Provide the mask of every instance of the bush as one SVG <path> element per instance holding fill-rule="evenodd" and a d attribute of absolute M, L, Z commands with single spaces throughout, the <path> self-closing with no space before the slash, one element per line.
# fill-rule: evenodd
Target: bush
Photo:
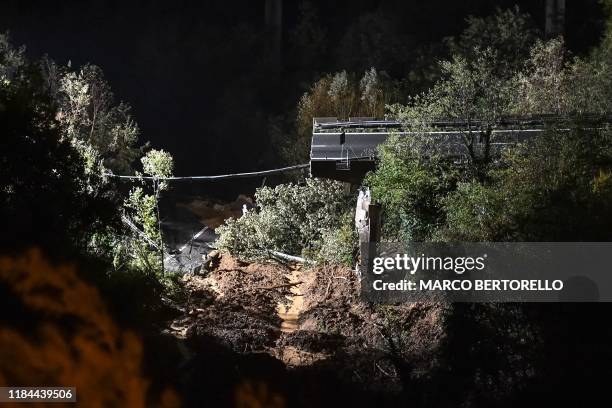
<path fill-rule="evenodd" d="M 438 156 L 426 155 L 422 152 L 429 147 L 421 141 L 398 137 L 392 137 L 389 142 L 380 148 L 380 161 L 378 169 L 366 177 L 365 184 L 369 186 L 372 192 L 372 197 L 383 206 L 383 236 L 385 240 L 411 240 L 416 241 L 427 240 L 435 229 L 443 222 L 444 216 L 442 200 L 449 192 L 453 191 L 459 179 L 461 169 L 450 161 Z"/>
<path fill-rule="evenodd" d="M 316 260 L 321 263 L 339 264 L 352 267 L 358 250 L 358 238 L 353 219 L 352 213 L 347 212 L 342 218 L 340 227 L 335 229 L 330 229 L 323 231 L 321 240 L 318 244 L 319 251 L 315 255 Z"/>
<path fill-rule="evenodd" d="M 384 217 L 383 233 L 390 239 L 468 241 L 608 240 L 611 221 L 609 216 L 612 200 L 608 188 L 612 157 L 610 129 L 603 115 L 608 109 L 612 79 L 612 67 L 609 62 L 607 41 L 589 58 L 568 60 L 562 40 L 535 43 L 521 70 L 512 74 L 498 71 L 499 54 L 489 49 L 473 48 L 473 58 L 456 55 L 449 61 L 441 63 L 443 77 L 427 92 L 410 99 L 408 105 L 390 108 L 414 135 L 410 137 L 394 138 L 380 148 L 380 162 L 376 171 L 367 177 L 366 182 L 371 188 L 374 200 L 382 204 Z M 501 156 L 491 149 L 497 138 L 495 130 L 504 127 L 503 119 L 512 114 L 555 114 L 564 118 L 557 128 L 549 122 L 544 132 L 520 145 L 506 146 Z M 428 133 L 432 120 L 461 120 L 468 128 L 456 130 L 461 137 L 451 141 L 462 149 L 450 153 L 459 157 L 452 161 L 441 139 Z M 593 123 L 597 116 L 604 119 Z"/>
<path fill-rule="evenodd" d="M 268 257 L 268 249 L 291 254 L 306 254 L 310 256 L 319 253 L 324 242 L 336 231 L 346 224 L 345 219 L 352 208 L 352 197 L 346 194 L 341 183 L 327 180 L 307 179 L 304 184 L 283 184 L 274 188 L 264 187 L 257 190 L 256 195 L 257 210 L 250 211 L 238 219 L 230 219 L 222 226 L 217 229 L 219 236 L 217 244 L 221 250 L 225 250 L 244 260 L 262 259 Z"/>
<path fill-rule="evenodd" d="M 437 233 L 437 238 L 442 240 L 457 241 L 471 241 L 494 240 L 496 232 L 503 216 L 504 202 L 502 194 L 495 188 L 487 187 L 475 182 L 459 183 L 457 189 L 442 200 L 446 217 L 446 226 L 442 231 Z"/>

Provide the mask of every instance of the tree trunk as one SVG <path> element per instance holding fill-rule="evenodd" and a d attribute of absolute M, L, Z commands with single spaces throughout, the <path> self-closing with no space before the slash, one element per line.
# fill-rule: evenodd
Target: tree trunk
<path fill-rule="evenodd" d="M 162 233 L 161 220 L 159 204 L 159 198 L 160 190 L 159 181 L 155 178 L 153 179 L 155 199 L 157 219 L 159 238 L 159 246 L 160 262 L 162 275 L 165 275 L 165 263 L 164 259 L 165 255 L 163 237 Z"/>
<path fill-rule="evenodd" d="M 271 57 L 274 69 L 276 72 L 280 72 L 281 64 L 282 27 L 282 0 L 265 0 L 265 21 L 266 29 L 268 32 Z"/>
<path fill-rule="evenodd" d="M 565 15 L 565 0 L 546 0 L 546 16 L 545 33 L 547 38 L 552 38 L 564 35 Z"/>

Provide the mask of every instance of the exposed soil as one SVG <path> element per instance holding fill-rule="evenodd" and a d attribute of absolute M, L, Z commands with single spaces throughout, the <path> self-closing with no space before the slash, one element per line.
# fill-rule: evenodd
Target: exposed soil
<path fill-rule="evenodd" d="M 234 350 L 244 352 L 262 351 L 274 346 L 275 339 L 279 336 L 281 319 L 276 312 L 277 303 L 287 301 L 285 297 L 290 293 L 285 274 L 289 271 L 287 267 L 271 264 L 246 264 L 226 255 L 221 258 L 215 269 L 206 276 L 185 276 L 184 281 L 189 294 L 188 301 L 184 307 L 185 314 L 174 320 L 170 326 L 171 330 L 179 336 L 189 339 L 204 335 L 212 336 L 220 342 Z"/>
<path fill-rule="evenodd" d="M 287 302 L 282 301 L 277 304 L 277 314 L 282 320 L 280 328 L 282 333 L 291 333 L 299 329 L 299 318 L 304 308 L 304 298 L 302 290 L 303 282 L 303 274 L 301 266 L 293 267 L 290 272 L 285 275 L 289 283 L 290 295 L 286 296 Z"/>
<path fill-rule="evenodd" d="M 273 360 L 258 363 L 262 371 L 288 372 L 301 378 L 316 378 L 321 383 L 321 376 L 330 376 L 329 384 L 346 384 L 386 395 L 401 395 L 405 380 L 415 378 L 433 368 L 431 358 L 443 336 L 442 328 L 443 309 L 442 305 L 416 305 L 389 307 L 377 307 L 362 301 L 359 295 L 360 284 L 356 273 L 348 268 L 337 266 L 325 266 L 310 268 L 300 265 L 286 265 L 270 263 L 243 263 L 224 253 L 214 268 L 207 276 L 185 276 L 184 281 L 189 294 L 183 313 L 169 324 L 169 331 L 179 338 L 183 338 L 193 353 L 219 346 L 244 356 L 267 356 Z"/>
<path fill-rule="evenodd" d="M 206 268 L 211 272 L 197 276 L 183 276 L 187 299 L 177 307 L 178 316 L 167 324 L 165 332 L 175 338 L 183 361 L 179 364 L 178 379 L 182 394 L 191 396 L 186 405 L 200 406 L 211 402 L 210 395 L 201 395 L 202 383 L 217 391 L 219 405 L 233 405 L 238 402 L 232 393 L 246 389 L 263 395 L 256 396 L 261 406 L 270 406 L 264 400 L 284 401 L 280 406 L 332 406 L 339 403 L 352 406 L 395 405 L 402 401 L 414 401 L 413 382 L 435 369 L 435 356 L 443 336 L 443 306 L 419 304 L 381 307 L 369 304 L 360 299 L 360 282 L 356 272 L 346 267 L 328 266 L 309 267 L 297 264 L 263 263 L 243 263 L 227 254 L 223 254 Z M 253 201 L 240 195 L 234 202 L 222 204 L 206 200 L 196 200 L 181 205 L 188 209 L 210 228 L 216 228 L 228 218 L 241 216 L 244 206 L 251 209 Z"/>
<path fill-rule="evenodd" d="M 242 215 L 243 205 L 250 209 L 254 206 L 253 200 L 249 197 L 240 194 L 233 202 L 227 203 L 221 203 L 202 199 L 193 201 L 186 203 L 178 203 L 179 206 L 186 208 L 196 215 L 202 223 L 212 229 L 214 229 L 221 225 L 227 219 L 231 217 L 238 218 Z"/>

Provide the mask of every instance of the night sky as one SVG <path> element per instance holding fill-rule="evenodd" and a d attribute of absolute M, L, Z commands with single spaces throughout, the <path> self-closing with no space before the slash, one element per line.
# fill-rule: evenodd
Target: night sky
<path fill-rule="evenodd" d="M 8 0 L 0 8 L 0 31 L 9 30 L 14 44 L 26 44 L 29 56 L 38 57 L 47 54 L 60 63 L 71 61 L 73 67 L 89 62 L 101 66 L 118 99 L 129 103 L 142 130 L 142 142 L 150 140 L 154 147 L 167 149 L 175 156 L 178 175 L 196 174 L 200 175 L 268 168 L 277 165 L 268 137 L 270 118 L 280 118 L 289 124 L 295 114 L 294 110 L 299 97 L 320 74 L 345 69 L 359 73 L 373 65 L 399 79 L 413 66 L 417 49 L 438 43 L 446 36 L 457 34 L 465 27 L 464 20 L 469 14 L 485 16 L 494 12 L 495 8 L 512 6 L 517 1 L 452 0 L 403 1 L 399 0 L 352 0 L 311 2 L 317 14 L 317 23 L 326 35 L 324 44 L 313 51 L 295 41 L 295 28 L 301 19 L 297 1 L 284 1 L 282 64 L 279 71 L 273 68 L 264 23 L 264 0 L 243 1 L 219 0 L 195 2 L 181 1 L 40 1 Z M 602 13 L 596 0 L 567 0 L 567 43 L 576 54 L 584 53 L 598 41 L 602 27 Z M 544 23 L 544 0 L 526 0 L 518 2 L 522 10 L 529 12 L 542 30 Z M 379 51 L 365 56 L 360 50 L 356 33 L 365 35 Z"/>

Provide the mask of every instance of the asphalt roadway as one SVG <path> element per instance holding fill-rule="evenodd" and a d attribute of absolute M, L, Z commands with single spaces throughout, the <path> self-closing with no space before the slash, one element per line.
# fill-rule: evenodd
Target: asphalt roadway
<path fill-rule="evenodd" d="M 201 223 L 197 217 L 188 210 L 182 207 L 175 207 L 166 212 L 162 218 L 162 232 L 166 249 L 167 247 L 164 263 L 165 270 L 174 272 L 185 273 L 196 273 L 202 264 L 203 258 L 206 255 L 212 250 L 211 245 L 216 241 L 217 237 L 213 230 Z"/>

